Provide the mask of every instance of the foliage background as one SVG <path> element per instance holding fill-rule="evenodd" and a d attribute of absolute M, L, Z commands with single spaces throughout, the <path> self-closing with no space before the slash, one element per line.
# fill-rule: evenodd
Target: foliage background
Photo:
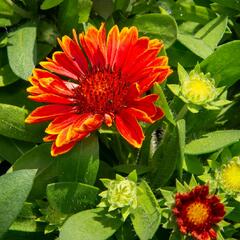
<path fill-rule="evenodd" d="M 7 171 L 14 173 L 0 177 L 0 236 L 5 233 L 3 240 L 57 239 L 59 234 L 58 229 L 68 216 L 84 210 L 95 207 L 99 200 L 97 196 L 99 188 L 103 188 L 98 178 L 114 178 L 115 173 L 127 174 L 136 168 L 139 175 L 147 180 L 161 204 L 161 195 L 159 187 L 175 190 L 175 179 L 189 181 L 193 173 L 199 182 L 210 181 L 216 165 L 220 165 L 239 154 L 240 139 L 239 118 L 240 40 L 240 1 L 236 0 L 158 0 L 42 0 L 0 0 L 0 7 L 0 170 L 2 175 Z M 120 28 L 133 25 L 137 26 L 141 35 L 162 39 L 165 44 L 165 49 L 161 54 L 168 55 L 170 64 L 174 72 L 163 86 L 155 86 L 153 91 L 160 95 L 159 105 L 164 108 L 166 115 L 165 119 L 150 126 L 145 126 L 146 139 L 140 151 L 133 149 L 114 134 L 102 132 L 98 137 L 93 136 L 83 141 L 70 152 L 54 159 L 50 155 L 50 145 L 41 142 L 46 124 L 27 125 L 23 122 L 29 112 L 39 105 L 28 100 L 26 90 L 29 85 L 27 79 L 34 67 L 53 52 L 59 48 L 56 41 L 57 36 L 70 35 L 73 28 L 79 32 L 83 31 L 91 24 L 99 27 L 102 22 L 106 22 L 108 30 L 116 23 Z M 233 102 L 219 111 L 202 111 L 197 114 L 187 113 L 183 121 L 182 111 L 183 103 L 168 90 L 167 83 L 178 83 L 177 68 L 178 62 L 189 71 L 199 62 L 203 72 L 210 72 L 217 86 L 226 86 L 225 96 Z M 231 197 L 228 201 L 229 206 L 235 207 L 225 220 L 232 225 L 226 224 L 224 233 L 218 239 L 239 239 L 240 204 Z M 84 239 L 78 236 L 86 234 L 80 226 L 88 221 L 90 230 L 99 227 L 86 215 L 67 224 L 61 240 Z M 171 235 L 172 229 L 161 228 L 157 222 L 157 232 L 147 224 L 144 228 L 148 234 L 145 238 L 139 230 L 140 239 L 177 239 L 176 235 Z M 119 221 L 103 215 L 101 220 L 108 228 L 102 232 L 96 232 L 99 239 L 104 239 L 112 235 L 119 226 Z M 128 221 L 109 239 L 138 239 Z M 153 132 L 155 142 L 150 141 Z M 88 239 L 97 239 L 91 234 Z M 94 216 L 96 209 L 89 215 Z M 207 134 L 204 138 L 200 138 L 203 134 Z M 147 222 L 141 222 L 142 226 Z"/>

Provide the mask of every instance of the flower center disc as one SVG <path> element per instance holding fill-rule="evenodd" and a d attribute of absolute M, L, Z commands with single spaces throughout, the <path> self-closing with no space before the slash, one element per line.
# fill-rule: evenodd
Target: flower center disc
<path fill-rule="evenodd" d="M 79 110 L 81 113 L 86 112 L 90 112 L 99 113 L 99 114 L 119 111 L 121 107 L 125 106 L 124 100 L 128 92 L 128 88 L 129 86 L 125 80 L 121 75 L 121 72 L 119 71 L 114 72 L 107 69 L 99 70 L 93 70 L 87 75 L 85 79 L 80 82 L 78 87 L 75 92 L 76 94 L 76 98 L 79 104 Z"/>
<path fill-rule="evenodd" d="M 235 192 L 239 192 L 240 190 L 240 167 L 237 163 L 233 163 L 223 169 L 222 176 L 222 180 L 225 188 L 228 189 L 229 189 Z"/>
<path fill-rule="evenodd" d="M 204 223 L 208 219 L 209 215 L 209 211 L 208 207 L 205 204 L 201 203 L 197 203 L 195 202 L 191 204 L 187 207 L 187 216 L 188 220 L 194 224 L 195 225 L 200 225 Z"/>

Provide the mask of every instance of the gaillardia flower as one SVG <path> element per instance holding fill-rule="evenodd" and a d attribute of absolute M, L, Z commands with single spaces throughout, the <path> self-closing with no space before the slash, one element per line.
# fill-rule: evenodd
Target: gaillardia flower
<path fill-rule="evenodd" d="M 217 235 L 216 231 L 213 228 L 214 225 L 222 220 L 225 214 L 224 206 L 216 195 L 209 195 L 209 188 L 206 184 L 202 186 L 197 186 L 189 192 L 185 193 L 177 193 L 175 197 L 175 205 L 172 211 L 176 218 L 177 224 L 181 233 L 191 235 L 194 239 L 199 240 L 207 240 L 216 239 Z"/>
<path fill-rule="evenodd" d="M 172 72 L 167 64 L 168 60 L 166 56 L 157 56 L 164 44 L 158 40 L 151 40 L 147 37 L 138 37 L 138 31 L 136 27 L 124 28 L 120 31 L 115 25 L 106 36 L 105 24 L 102 24 L 99 30 L 94 27 L 89 27 L 86 33 L 82 33 L 78 36 L 73 30 L 73 39 L 67 36 L 58 41 L 63 51 L 58 51 L 53 54 L 52 59 L 39 63 L 44 69 L 35 68 L 29 80 L 33 86 L 28 88 L 29 98 L 38 102 L 43 102 L 49 104 L 37 108 L 26 119 L 26 123 L 36 123 L 46 121 L 51 121 L 46 130 L 47 135 L 43 141 L 53 141 L 51 154 L 55 156 L 66 152 L 72 148 L 76 143 L 100 127 L 104 122 L 109 128 L 114 123 L 120 134 L 131 144 L 137 148 L 141 147 L 144 137 L 143 131 L 137 120 L 148 123 L 152 123 L 163 116 L 162 110 L 153 104 L 159 97 L 155 94 L 144 95 L 155 83 L 161 83 Z"/>
<path fill-rule="evenodd" d="M 217 176 L 222 188 L 223 188 L 224 191 L 229 194 L 234 195 L 240 200 L 240 158 L 238 157 L 233 157 L 229 162 L 229 163 L 223 165 L 219 171 Z"/>
<path fill-rule="evenodd" d="M 176 95 L 183 101 L 186 103 L 187 107 L 191 112 L 196 113 L 202 108 L 210 110 L 219 110 L 223 106 L 228 104 L 232 102 L 222 98 L 220 100 L 219 96 L 224 92 L 225 87 L 215 88 L 215 82 L 213 78 L 211 78 L 210 73 L 205 74 L 201 71 L 198 63 L 195 68 L 188 74 L 184 68 L 179 64 L 178 67 L 178 73 L 180 85 L 176 84 L 169 84 L 168 86 L 172 92 Z"/>

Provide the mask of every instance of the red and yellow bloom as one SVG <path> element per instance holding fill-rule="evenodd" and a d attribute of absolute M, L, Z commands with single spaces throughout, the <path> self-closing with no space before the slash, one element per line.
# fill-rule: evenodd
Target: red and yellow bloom
<path fill-rule="evenodd" d="M 191 191 L 187 193 L 177 193 L 175 197 L 175 205 L 173 210 L 180 232 L 184 234 L 190 234 L 194 239 L 199 240 L 209 240 L 216 239 L 217 235 L 216 231 L 213 228 L 214 225 L 222 220 L 225 214 L 224 206 L 216 195 L 209 195 L 209 188 L 206 184 L 202 186 L 197 186 Z"/>
<path fill-rule="evenodd" d="M 39 64 L 46 70 L 35 68 L 29 80 L 33 86 L 28 88 L 29 98 L 35 101 L 48 103 L 47 105 L 39 107 L 32 112 L 26 119 L 26 123 L 36 123 L 46 121 L 51 121 L 46 130 L 47 135 L 43 141 L 53 141 L 51 154 L 55 156 L 67 152 L 79 141 L 98 128 L 104 123 L 109 127 L 114 123 L 120 134 L 133 146 L 139 148 L 143 142 L 144 134 L 138 120 L 148 123 L 152 123 L 163 116 L 162 110 L 153 104 L 159 97 L 155 94 L 144 95 L 154 84 L 163 82 L 171 72 L 167 64 L 168 60 L 166 56 L 157 56 L 164 44 L 156 39 L 152 40 L 146 37 L 138 37 L 137 27 L 123 28 L 120 32 L 117 26 L 113 27 L 107 36 L 105 26 L 103 23 L 99 30 L 91 26 L 86 33 L 77 34 L 73 30 L 73 39 L 67 36 L 58 41 L 63 51 L 58 51 L 53 54 L 52 58 Z"/>

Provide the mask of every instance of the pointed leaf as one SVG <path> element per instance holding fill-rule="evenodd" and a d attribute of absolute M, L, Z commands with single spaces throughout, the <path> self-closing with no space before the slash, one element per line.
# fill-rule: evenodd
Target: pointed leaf
<path fill-rule="evenodd" d="M 47 196 L 50 206 L 62 213 L 68 214 L 73 213 L 75 213 L 90 207 L 96 205 L 97 196 L 99 189 L 90 185 L 80 183 L 66 182 L 58 182 L 60 183 L 55 183 L 47 185 Z"/>
<path fill-rule="evenodd" d="M 60 240 L 105 240 L 112 236 L 123 223 L 117 218 L 103 212 L 103 209 L 99 208 L 100 209 L 94 209 L 83 211 L 71 216 L 64 224 L 60 231 Z"/>
<path fill-rule="evenodd" d="M 25 109 L 17 107 L 12 105 L 4 104 L 0 104 L 0 134 L 4 135 L 4 136 L 20 140 L 31 142 L 42 142 L 42 138 L 44 133 L 42 125 L 33 125 L 25 124 L 25 122 L 24 121 L 28 113 Z"/>
<path fill-rule="evenodd" d="M 129 25 L 133 25 L 137 27 L 138 27 L 139 31 L 150 37 L 159 39 L 163 40 L 165 48 L 167 48 L 171 46 L 175 41 L 177 37 L 177 25 L 174 19 L 174 18 L 169 15 L 158 14 L 156 13 L 150 13 L 152 14 L 138 15 L 135 18 L 129 22 Z"/>
<path fill-rule="evenodd" d="M 92 134 L 91 136 L 84 139 L 78 143 L 74 149 L 67 153 L 59 157 L 58 167 L 59 175 L 59 181 L 76 182 L 80 182 L 92 185 L 94 184 L 97 176 L 99 165 L 99 151 L 98 138 Z"/>
<path fill-rule="evenodd" d="M 9 34 L 9 43 L 7 47 L 8 57 L 10 66 L 14 73 L 19 77 L 26 80 L 31 74 L 32 71 L 36 63 L 36 31 L 37 33 L 36 25 L 31 23 L 27 23 Z"/>
<path fill-rule="evenodd" d="M 185 154 L 195 155 L 208 153 L 213 152 L 219 149 L 230 145 L 239 141 L 240 137 L 240 130 L 223 130 L 219 131 L 211 132 L 202 136 L 202 138 L 194 140 L 187 144 L 185 148 Z"/>
<path fill-rule="evenodd" d="M 22 170 L 7 174 L 0 177 L 0 187 L 1 185 L 0 192 L 0 238 L 7 230 L 20 212 L 23 206 L 25 200 L 26 200 L 31 189 L 36 172 L 35 168 L 34 170 Z"/>
<path fill-rule="evenodd" d="M 240 41 L 236 39 L 236 41 L 229 42 L 217 48 L 217 50 L 210 56 L 202 62 L 201 63 L 201 69 L 205 72 L 210 72 L 212 77 L 214 78 L 217 86 L 225 86 L 229 87 L 235 83 L 240 77 L 240 67 L 239 69 L 240 62 L 240 58 L 238 57 L 240 54 Z"/>
<path fill-rule="evenodd" d="M 138 187 L 138 193 L 137 197 L 138 205 L 137 209 L 131 214 L 131 219 L 135 230 L 140 240 L 147 240 L 152 239 L 159 226 L 161 217 L 160 212 L 160 208 L 156 199 L 151 189 L 148 184 L 144 181 L 142 181 Z"/>

